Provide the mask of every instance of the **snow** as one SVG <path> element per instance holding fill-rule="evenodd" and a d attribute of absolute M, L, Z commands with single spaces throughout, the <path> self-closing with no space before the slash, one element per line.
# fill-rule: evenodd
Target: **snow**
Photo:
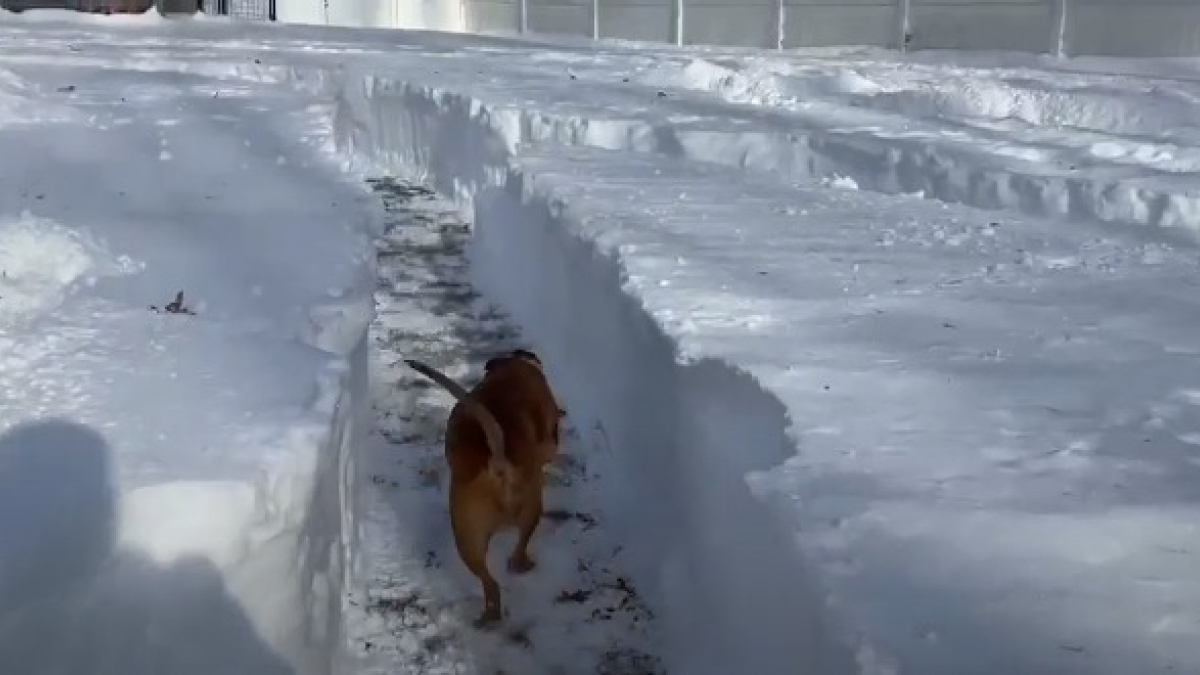
<path fill-rule="evenodd" d="M 211 672 L 229 664 L 270 672 L 602 672 L 607 649 L 661 658 L 668 673 L 1161 673 L 1200 671 L 1197 327 L 1196 60 L 1069 59 L 966 52 L 904 56 L 863 47 L 766 55 L 745 50 L 179 21 L 18 18 L 2 22 L 0 205 L 0 262 L 17 271 L 0 286 L 1 494 L 3 532 L 0 581 L 0 659 L 34 673 L 86 660 L 96 672 Z M 551 502 L 594 520 L 546 525 L 533 544 L 543 566 L 525 579 L 506 578 L 512 633 L 487 635 L 466 628 L 480 598 L 447 543 L 437 435 L 449 402 L 394 366 L 413 351 L 469 382 L 488 351 L 520 343 L 539 351 L 574 430 Z M 623 615 L 601 628 L 553 598 L 589 580 L 581 568 L 612 570 L 593 587 L 630 586 L 653 620 Z M 452 203 L 427 204 L 395 186 L 384 222 L 356 180 L 385 173 L 426 182 Z M 183 288 L 197 316 L 151 313 Z M 379 282 L 368 355 L 368 295 Z M 379 279 L 366 242 L 378 234 Z M 57 649 L 20 652 L 50 636 Z"/>
<path fill-rule="evenodd" d="M 25 673 L 80 672 L 104 673 L 325 672 L 336 641 L 349 535 L 336 517 L 344 478 L 329 467 L 345 461 L 353 433 L 351 378 L 362 376 L 372 280 L 369 236 L 376 214 L 359 186 L 341 179 L 303 132 L 322 117 L 315 101 L 288 88 L 250 87 L 204 75 L 126 70 L 110 56 L 68 51 L 80 34 L 104 39 L 90 19 L 68 32 L 34 30 L 21 21 L 6 21 L 0 57 L 0 156 L 0 487 L 0 670 Z M 156 313 L 181 290 L 193 315 Z M 159 161 L 168 147 L 174 161 Z"/>
<path fill-rule="evenodd" d="M 473 211 L 474 280 L 509 312 L 545 357 L 578 426 L 601 423 L 619 452 L 603 459 L 604 511 L 631 551 L 629 565 L 661 618 L 667 667 L 684 672 L 847 672 L 1179 672 L 1197 668 L 1195 478 L 1194 431 L 1196 234 L 1185 117 L 1175 116 L 1195 94 L 1191 80 L 1162 76 L 1190 62 L 1051 61 L 1029 57 L 902 57 L 860 50 L 768 57 L 605 44 L 591 50 L 536 51 L 514 41 L 503 58 L 493 43 L 453 57 L 415 53 L 362 63 L 345 78 L 336 121 L 342 146 L 361 167 L 381 164 L 420 175 Z M 1153 153 L 1126 152 L 1121 165 L 1072 152 L 1090 141 L 1137 149 L 1154 142 L 1174 147 L 1170 175 Z M 779 86 L 754 75 L 728 89 L 705 74 L 721 66 L 779 72 L 796 95 L 738 96 Z M 888 88 L 906 91 L 926 110 L 900 108 Z"/>

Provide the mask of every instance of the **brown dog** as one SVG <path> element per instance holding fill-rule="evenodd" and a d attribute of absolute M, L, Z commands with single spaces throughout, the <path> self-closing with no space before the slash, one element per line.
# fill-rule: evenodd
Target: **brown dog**
<path fill-rule="evenodd" d="M 536 355 L 526 350 L 515 350 L 487 361 L 483 378 L 470 392 L 433 368 L 412 359 L 405 362 L 450 392 L 458 400 L 448 417 L 445 450 L 450 470 L 449 510 L 456 546 L 463 563 L 482 583 L 486 608 L 477 623 L 484 625 L 503 618 L 500 587 L 488 569 L 486 558 L 491 538 L 503 527 L 519 527 L 519 540 L 507 563 L 509 571 L 522 574 L 535 567 L 527 548 L 542 516 L 543 471 L 558 452 L 558 429 L 561 412 Z"/>

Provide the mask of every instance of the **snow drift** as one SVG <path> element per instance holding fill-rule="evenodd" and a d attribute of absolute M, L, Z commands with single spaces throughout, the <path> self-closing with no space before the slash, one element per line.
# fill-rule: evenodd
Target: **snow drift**
<path fill-rule="evenodd" d="M 291 89 L 264 95 L 216 96 L 229 82 L 181 72 L 127 72 L 111 54 L 96 61 L 23 63 L 31 44 L 66 54 L 81 32 L 45 28 L 6 37 L 0 52 L 17 52 L 11 70 L 0 71 L 0 154 L 6 158 L 0 186 L 0 440 L 0 671 L 16 673 L 328 673 L 339 653 L 342 591 L 354 549 L 352 445 L 361 431 L 361 404 L 366 392 L 366 331 L 372 315 L 373 270 L 369 236 L 375 211 L 358 203 L 364 188 L 344 182 L 299 137 L 314 115 Z M 188 314 L 161 311 L 181 289 Z"/>

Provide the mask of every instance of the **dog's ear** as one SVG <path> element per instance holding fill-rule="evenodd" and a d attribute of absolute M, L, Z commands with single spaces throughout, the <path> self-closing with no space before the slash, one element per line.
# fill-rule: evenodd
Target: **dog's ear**
<path fill-rule="evenodd" d="M 539 365 L 542 365 L 540 358 L 532 351 L 524 349 L 516 349 L 512 351 L 512 356 L 520 358 L 524 358 L 532 361 Z"/>
<path fill-rule="evenodd" d="M 484 372 L 486 373 L 490 372 L 503 361 L 506 360 L 506 357 L 494 357 L 489 359 L 485 363 L 484 368 Z"/>

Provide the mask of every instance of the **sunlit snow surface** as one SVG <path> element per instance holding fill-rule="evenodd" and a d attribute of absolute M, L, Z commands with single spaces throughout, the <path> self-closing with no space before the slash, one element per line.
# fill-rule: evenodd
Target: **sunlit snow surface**
<path fill-rule="evenodd" d="M 395 171 L 427 181 L 475 217 L 464 272 L 485 302 L 496 303 L 516 335 L 542 353 L 596 475 L 583 491 L 602 531 L 580 546 L 549 526 L 536 540 L 551 562 L 525 616 L 575 545 L 595 554 L 602 542 L 622 546 L 619 562 L 655 624 L 638 648 L 655 653 L 672 673 L 1185 673 L 1200 670 L 1199 62 L 919 53 L 908 57 L 864 49 L 764 53 L 483 37 L 33 14 L 3 18 L 0 43 L 0 660 L 46 672 L 86 662 L 90 672 L 212 672 L 228 661 L 264 673 L 286 661 L 302 672 L 320 672 L 345 642 L 356 669 L 411 662 L 429 644 L 387 629 L 364 648 L 350 601 L 377 556 L 408 554 L 443 513 L 430 505 L 393 532 L 375 524 L 363 505 L 382 487 L 340 464 L 352 449 L 332 448 L 343 408 L 366 408 L 366 383 L 347 375 L 375 279 L 365 238 L 379 229 L 377 199 L 358 180 Z M 468 577 L 416 574 L 402 584 L 448 584 L 422 590 L 466 617 L 479 599 Z M 593 672 L 538 651 L 592 644 L 586 621 L 549 648 L 534 643 L 533 663 Z M 446 673 L 512 667 L 514 656 L 483 653 L 444 662 Z M 400 307 L 420 330 L 436 336 L 442 324 L 416 299 Z M 153 313 L 183 288 L 197 315 Z M 348 588 L 337 575 L 342 545 L 355 552 Z M 80 427 L 17 428 L 50 415 Z M 304 617 L 346 639 L 299 626 Z M 182 620 L 189 599 L 206 609 Z"/>

